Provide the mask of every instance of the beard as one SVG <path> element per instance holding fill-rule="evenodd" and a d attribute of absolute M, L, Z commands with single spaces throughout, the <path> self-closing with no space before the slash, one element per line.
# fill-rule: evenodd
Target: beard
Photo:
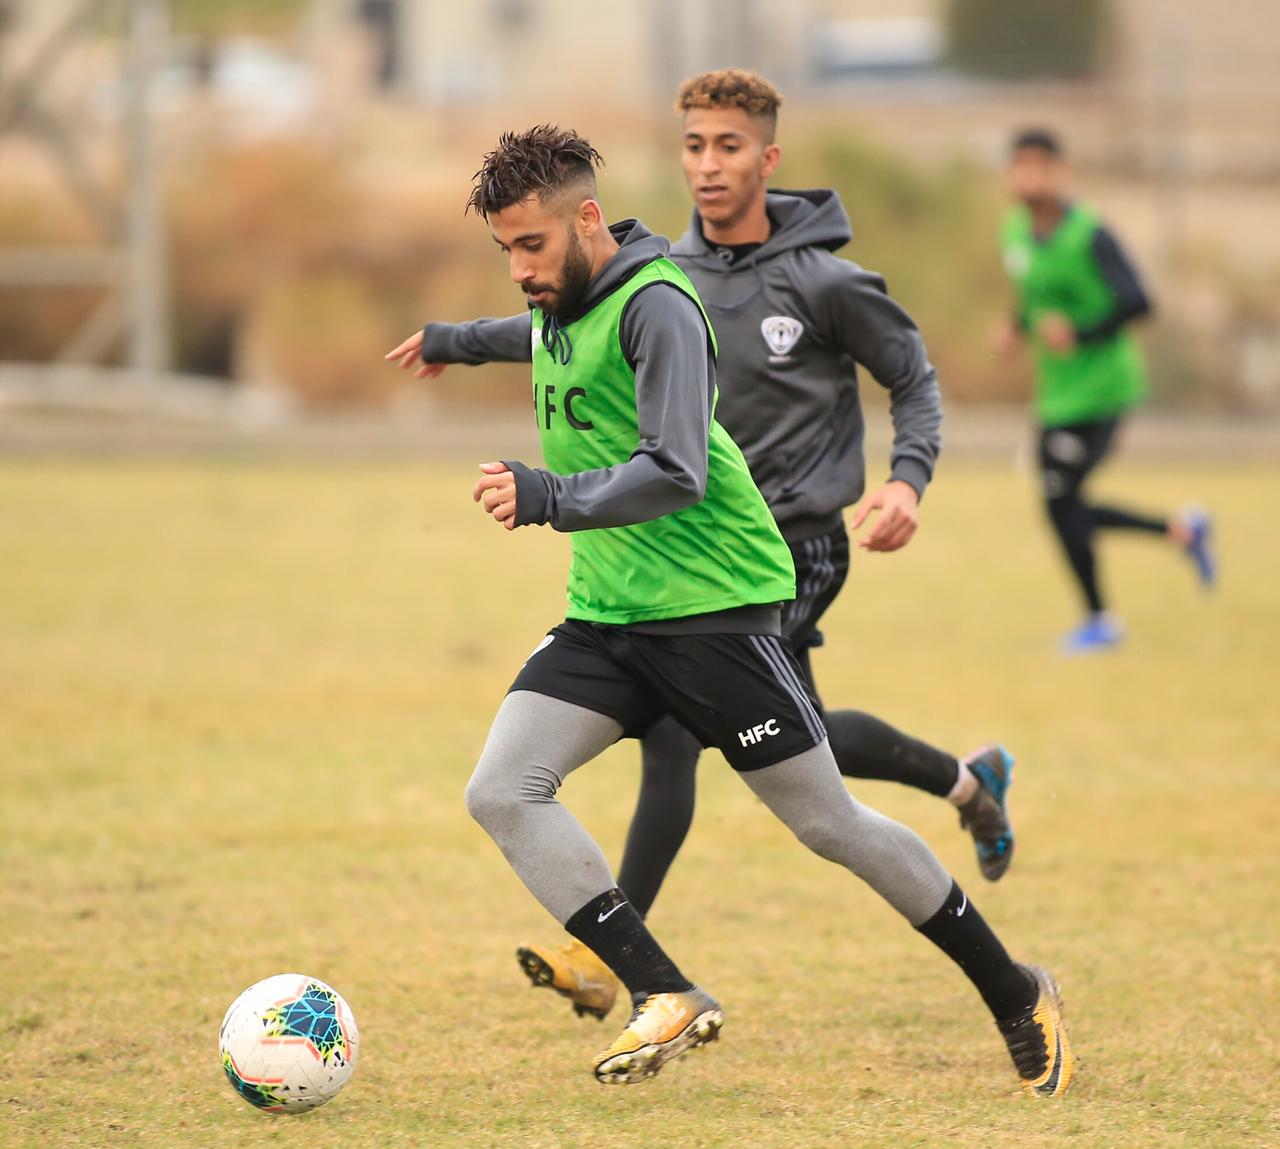
<path fill-rule="evenodd" d="M 1016 198 L 1022 202 L 1025 206 L 1034 211 L 1048 210 L 1062 202 L 1062 195 L 1055 189 L 1050 190 L 1039 190 L 1018 195 Z"/>
<path fill-rule="evenodd" d="M 586 294 L 592 278 L 592 264 L 576 233 L 571 231 L 567 250 L 561 272 L 561 286 L 557 289 L 545 284 L 532 283 L 523 287 L 526 295 L 545 291 L 550 293 L 548 299 L 540 307 L 544 313 L 557 319 L 562 319 L 574 312 L 581 303 Z"/>

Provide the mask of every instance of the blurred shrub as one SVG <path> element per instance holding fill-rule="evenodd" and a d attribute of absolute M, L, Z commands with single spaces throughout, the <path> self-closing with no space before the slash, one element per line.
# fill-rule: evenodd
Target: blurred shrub
<path fill-rule="evenodd" d="M 35 292 L 27 288 L 0 286 L 0 359 L 41 362 L 51 359 L 88 318 L 106 292 L 100 288 L 70 287 L 46 288 Z M 70 246 L 91 242 L 91 230 L 85 220 L 71 205 L 33 190 L 0 186 L 0 247 Z"/>
<path fill-rule="evenodd" d="M 235 362 L 237 373 L 280 381 L 311 404 L 383 403 L 404 376 L 380 371 L 380 354 L 428 318 L 451 320 L 516 312 L 522 304 L 480 222 L 461 213 L 462 188 L 442 199 L 356 185 L 339 157 L 275 146 L 227 153 L 188 169 L 175 189 L 172 243 L 179 361 L 190 370 Z M 844 254 L 885 275 L 894 294 L 920 321 L 950 396 L 1014 399 L 1025 393 L 1025 381 L 1013 364 L 994 365 L 988 353 L 989 330 L 1006 305 L 1007 291 L 995 252 L 1001 202 L 986 173 L 954 161 L 927 169 L 847 131 L 789 139 L 786 182 L 790 186 L 837 186 L 853 219 L 854 241 Z M 639 213 L 654 228 L 678 234 L 688 222 L 689 205 L 677 171 L 635 189 L 611 178 L 608 204 L 617 217 Z M 445 402 L 527 403 L 527 367 L 483 371 L 453 370 L 430 387 Z M 236 342 L 218 353 L 218 339 Z"/>
<path fill-rule="evenodd" d="M 1280 267 L 1252 266 L 1243 268 L 1231 262 L 1217 249 L 1201 246 L 1184 250 L 1174 262 L 1179 292 L 1173 299 L 1158 294 L 1152 355 L 1158 397 L 1167 402 L 1198 408 L 1226 406 L 1245 411 L 1280 411 Z"/>
<path fill-rule="evenodd" d="M 277 32 L 291 28 L 308 9 L 310 0 L 170 0 L 173 27 L 180 32 L 191 32 L 203 35 L 218 35 L 232 31 Z"/>
<path fill-rule="evenodd" d="M 988 173 L 954 159 L 931 168 L 918 167 L 905 158 L 863 138 L 843 133 L 820 136 L 798 163 L 816 183 L 837 187 L 853 224 L 853 242 L 841 254 L 885 276 L 890 292 L 914 316 L 922 331 L 948 397 L 1014 401 L 1026 395 L 1027 385 L 1023 372 L 1013 362 L 992 359 L 989 340 L 995 323 L 1008 307 L 1009 291 L 997 257 L 997 237 L 1003 205 Z"/>
<path fill-rule="evenodd" d="M 380 354 L 389 344 L 376 291 L 368 284 L 338 270 L 276 281 L 259 299 L 241 343 L 241 375 L 266 381 L 283 381 L 306 405 L 330 407 L 385 402 L 400 385 L 402 379 L 381 361 Z"/>
<path fill-rule="evenodd" d="M 245 375 L 281 383 L 313 406 L 384 402 L 402 378 L 379 369 L 381 352 L 404 336 L 398 318 L 415 283 L 441 247 L 419 206 L 402 196 L 375 197 L 358 189 L 348 176 L 341 157 L 277 144 L 216 154 L 186 168 L 173 187 L 170 200 L 170 239 L 176 361 L 181 370 Z"/>
<path fill-rule="evenodd" d="M 382 404 L 411 379 L 382 364 L 383 353 L 431 315 L 452 319 L 517 310 L 520 298 L 505 278 L 505 265 L 476 220 L 462 217 L 460 193 L 441 204 L 410 186 L 363 186 L 350 174 L 355 162 L 339 152 L 277 142 L 247 148 L 188 147 L 167 189 L 167 233 L 173 366 L 179 371 L 220 378 L 247 377 L 280 383 L 312 406 Z M 102 289 L 0 288 L 0 359 L 46 361 L 54 357 L 104 296 Z M 102 239 L 73 204 L 43 188 L 7 183 L 0 187 L 0 247 L 101 246 Z M 472 376 L 456 371 L 432 389 L 439 394 L 527 402 L 526 369 Z M 107 359 L 119 362 L 119 346 Z"/>
<path fill-rule="evenodd" d="M 178 162 L 168 193 L 168 239 L 175 366 L 184 372 L 278 382 L 312 407 L 384 404 L 411 379 L 383 363 L 381 356 L 427 318 L 449 321 L 516 312 L 522 302 L 481 222 L 462 213 L 466 185 L 431 191 L 419 165 L 411 178 L 363 163 L 360 156 L 298 144 L 211 149 L 197 140 Z M 834 186 L 841 194 L 853 224 L 853 241 L 841 254 L 885 275 L 891 292 L 919 322 L 948 399 L 1022 401 L 1030 385 L 1026 362 L 991 357 L 990 330 L 1008 307 L 1009 292 L 996 252 L 1002 197 L 990 173 L 954 159 L 924 165 L 830 123 L 790 134 L 779 187 Z M 1179 292 L 1191 303 L 1160 308 L 1164 325 L 1151 328 L 1160 395 L 1171 402 L 1259 403 L 1272 393 L 1275 278 L 1272 272 L 1244 282 L 1226 260 L 1201 260 L 1179 277 Z M 0 357 L 42 360 L 53 356 L 101 297 L 91 290 L 0 290 Z M 677 236 L 688 225 L 689 203 L 677 167 L 664 163 L 606 179 L 607 206 L 616 218 L 637 214 L 656 230 Z M 0 246 L 93 242 L 89 226 L 68 203 L 7 183 L 0 188 Z M 529 402 L 527 365 L 476 370 L 454 369 L 428 387 L 441 403 L 520 406 Z M 1255 382 L 1232 383 L 1232 372 Z"/>

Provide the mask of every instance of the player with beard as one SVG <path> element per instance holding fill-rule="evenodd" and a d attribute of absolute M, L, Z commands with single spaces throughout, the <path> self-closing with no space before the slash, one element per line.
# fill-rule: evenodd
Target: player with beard
<path fill-rule="evenodd" d="M 893 553 L 908 544 L 917 529 L 917 508 L 938 456 L 942 412 L 936 376 L 916 324 L 887 293 L 884 279 L 834 255 L 851 239 L 850 223 L 834 190 L 770 191 L 768 185 L 782 155 L 775 138 L 780 95 L 764 78 L 732 68 L 700 75 L 682 85 L 676 105 L 683 118 L 682 167 L 695 204 L 690 227 L 670 255 L 693 281 L 720 337 L 718 420 L 739 445 L 789 547 L 797 573 L 798 597 L 783 607 L 782 637 L 796 657 L 816 701 L 811 651 L 823 642 L 819 622 L 842 588 L 849 570 L 850 544 L 842 512 L 862 499 L 852 526 L 877 518 L 860 545 L 869 553 Z M 864 712 L 828 709 L 824 718 L 835 760 L 846 777 L 895 781 L 952 801 L 974 839 L 980 870 L 988 880 L 999 880 L 1011 862 L 1015 839 L 1004 807 L 1014 759 L 1000 746 L 986 746 L 962 757 L 942 751 Z M 691 734 L 667 719 L 642 742 L 642 786 L 620 869 L 619 883 L 642 914 L 647 914 L 692 822 L 700 745 Z M 523 945 L 517 955 L 530 980 L 566 995 L 578 1013 L 603 1017 L 613 1005 L 618 985 L 594 955 L 573 942 L 563 946 Z M 865 496 L 864 426 L 859 398 L 859 365 L 889 390 L 894 438 L 888 481 Z"/>
<path fill-rule="evenodd" d="M 669 713 L 705 745 L 718 747 L 756 796 L 811 849 L 862 878 L 969 976 L 995 1018 L 1025 1087 L 1043 1097 L 1065 1092 L 1073 1072 L 1056 985 L 1046 971 L 1014 963 L 975 907 L 915 833 L 857 803 L 842 784 L 824 728 L 781 635 L 780 608 L 796 594 L 791 555 L 736 446 L 716 421 L 716 338 L 692 282 L 666 255 L 667 244 L 633 219 L 607 227 L 595 190 L 596 151 L 576 133 L 542 127 L 504 136 L 476 175 L 470 206 L 486 219 L 532 309 L 508 319 L 429 325 L 387 355 L 426 378 L 447 364 L 532 360 L 534 407 L 547 469 L 506 461 L 486 463 L 472 495 L 502 528 L 547 524 L 572 538 L 567 617 L 530 654 L 497 714 L 467 792 L 468 807 L 539 902 L 628 988 L 635 1008 L 621 1035 L 595 1059 L 595 1076 L 604 1084 L 640 1081 L 686 1050 L 716 1038 L 724 1017 L 717 1002 L 676 967 L 614 879 L 598 846 L 555 796 L 565 778 L 623 736 L 641 737 Z"/>
<path fill-rule="evenodd" d="M 1008 183 L 1015 202 L 1006 219 L 1002 239 L 1003 260 L 1017 298 L 1016 314 L 997 338 L 1003 351 L 1024 339 L 1031 345 L 1036 372 L 1035 409 L 1040 428 L 1038 454 L 1046 512 L 1083 599 L 1087 616 L 1060 643 L 1066 654 L 1086 654 L 1114 647 L 1124 639 L 1120 622 L 1108 612 L 1098 576 L 1094 537 L 1099 530 L 1134 532 L 1170 542 L 1191 559 L 1203 586 L 1212 587 L 1217 572 L 1210 544 L 1211 520 L 1203 511 L 1192 509 L 1171 517 L 1087 501 L 1083 487 L 1093 471 L 1110 454 L 1126 415 L 1146 398 L 1147 386 L 1143 357 L 1129 326 L 1149 313 L 1151 306 L 1137 274 L 1116 239 L 1091 208 L 1067 197 L 1067 171 L 1058 137 L 1044 129 L 1029 129 L 1018 134 L 1012 144 Z"/>

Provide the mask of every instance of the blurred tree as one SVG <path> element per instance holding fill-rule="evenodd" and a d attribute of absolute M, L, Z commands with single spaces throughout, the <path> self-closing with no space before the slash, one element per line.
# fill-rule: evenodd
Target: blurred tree
<path fill-rule="evenodd" d="M 308 0 L 171 0 L 173 25 L 176 31 L 214 37 L 231 32 L 279 32 L 291 28 L 310 6 Z"/>
<path fill-rule="evenodd" d="M 1106 64 L 1106 51 L 1112 30 L 1109 4 L 1102 0 L 949 0 L 947 13 L 948 61 L 958 70 L 980 76 L 1003 79 L 1082 78 L 1096 75 Z"/>

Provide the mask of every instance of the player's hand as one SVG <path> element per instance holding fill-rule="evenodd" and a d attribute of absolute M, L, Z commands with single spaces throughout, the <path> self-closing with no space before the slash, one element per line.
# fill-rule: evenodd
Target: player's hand
<path fill-rule="evenodd" d="M 1074 349 L 1077 341 L 1074 327 L 1066 316 L 1059 312 L 1049 312 L 1040 317 L 1036 328 L 1047 347 L 1058 353 L 1067 353 Z"/>
<path fill-rule="evenodd" d="M 1006 356 L 1012 353 L 1020 341 L 1021 333 L 1014 321 L 1006 318 L 995 326 L 992 333 L 991 343 L 994 354 L 1001 356 Z"/>
<path fill-rule="evenodd" d="M 872 530 L 858 545 L 867 551 L 889 553 L 900 549 L 908 543 L 917 531 L 919 495 L 907 482 L 892 480 L 865 498 L 855 512 L 852 528 L 857 531 L 874 511 L 880 511 L 879 516 Z"/>
<path fill-rule="evenodd" d="M 398 362 L 401 369 L 406 370 L 418 364 L 415 377 L 419 379 L 429 379 L 438 377 L 445 369 L 446 364 L 434 363 L 421 363 L 420 358 L 424 332 L 420 330 L 384 356 L 385 360 L 391 362 Z"/>
<path fill-rule="evenodd" d="M 514 474 L 501 462 L 492 462 L 479 465 L 484 476 L 476 483 L 473 492 L 473 500 L 482 504 L 484 511 L 490 515 L 507 530 L 514 530 L 516 523 L 516 486 Z"/>

